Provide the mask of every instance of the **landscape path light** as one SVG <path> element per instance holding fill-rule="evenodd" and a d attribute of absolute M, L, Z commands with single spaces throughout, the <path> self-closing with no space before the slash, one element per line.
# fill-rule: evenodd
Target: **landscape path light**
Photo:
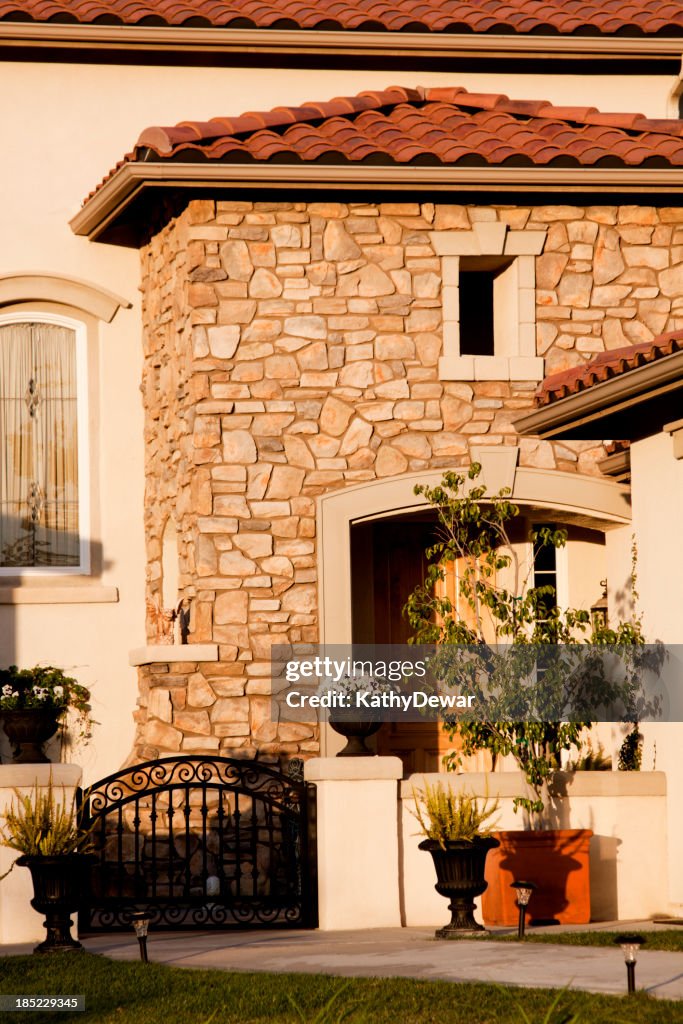
<path fill-rule="evenodd" d="M 147 937 L 149 924 L 152 916 L 149 912 L 143 911 L 139 911 L 131 914 L 130 921 L 133 927 L 140 946 L 140 956 L 142 961 L 148 963 L 147 944 Z"/>
<path fill-rule="evenodd" d="M 520 881 L 511 882 L 511 887 L 515 889 L 517 894 L 517 902 L 519 910 L 518 935 L 519 940 L 524 939 L 525 935 L 525 922 L 526 910 L 533 892 L 538 887 L 531 881 Z"/>
<path fill-rule="evenodd" d="M 623 952 L 627 970 L 627 990 L 630 995 L 636 992 L 635 982 L 635 967 L 639 950 L 646 940 L 642 935 L 634 934 L 620 934 L 615 937 L 614 942 L 619 945 Z"/>

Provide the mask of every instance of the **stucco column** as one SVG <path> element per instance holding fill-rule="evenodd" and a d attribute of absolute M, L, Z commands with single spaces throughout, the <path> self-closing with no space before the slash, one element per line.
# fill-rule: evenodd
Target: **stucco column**
<path fill-rule="evenodd" d="M 317 758 L 306 761 L 304 770 L 306 780 L 315 784 L 317 791 L 317 833 L 319 926 L 321 930 L 391 927 L 401 927 L 399 873 L 398 800 L 398 782 L 403 773 L 402 763 L 398 757 Z"/>
<path fill-rule="evenodd" d="M 80 766 L 72 764 L 22 764 L 0 766 L 0 822 L 4 819 L 5 811 L 17 802 L 17 797 L 33 792 L 37 783 L 39 792 L 44 792 L 52 778 L 53 792 L 57 800 L 68 805 L 73 798 L 76 787 L 80 784 L 82 773 Z M 31 907 L 30 900 L 34 897 L 30 872 L 27 868 L 15 866 L 9 875 L 0 882 L 0 944 L 37 942 L 45 939 L 44 918 Z M 0 846 L 0 877 L 6 872 L 19 854 L 10 849 Z M 76 925 L 75 914 L 72 919 Z"/>

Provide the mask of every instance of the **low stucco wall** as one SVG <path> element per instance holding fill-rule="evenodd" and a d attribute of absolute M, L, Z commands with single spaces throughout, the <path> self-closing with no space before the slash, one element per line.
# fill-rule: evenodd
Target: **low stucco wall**
<path fill-rule="evenodd" d="M 546 811 L 548 828 L 590 828 L 594 833 L 590 848 L 591 886 L 591 916 L 593 920 L 642 919 L 667 911 L 669 905 L 667 864 L 666 777 L 663 772 L 622 773 L 618 772 L 561 773 L 558 779 L 558 799 L 549 801 Z M 498 827 L 502 829 L 524 828 L 524 812 L 514 813 L 513 799 L 525 793 L 526 786 L 521 772 L 413 776 L 399 784 L 400 862 L 403 924 L 407 926 L 440 925 L 448 919 L 447 902 L 434 891 L 435 873 L 429 856 L 417 848 L 421 838 L 414 815 L 413 790 L 422 788 L 426 782 L 448 784 L 453 790 L 499 801 Z"/>

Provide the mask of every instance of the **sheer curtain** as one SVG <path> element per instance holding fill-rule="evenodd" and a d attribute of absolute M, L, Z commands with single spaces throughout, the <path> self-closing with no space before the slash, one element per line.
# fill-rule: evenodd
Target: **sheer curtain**
<path fill-rule="evenodd" d="M 56 323 L 17 323 L 0 325 L 0 567 L 79 566 L 77 397 L 76 390 L 76 338 L 73 330 Z"/>

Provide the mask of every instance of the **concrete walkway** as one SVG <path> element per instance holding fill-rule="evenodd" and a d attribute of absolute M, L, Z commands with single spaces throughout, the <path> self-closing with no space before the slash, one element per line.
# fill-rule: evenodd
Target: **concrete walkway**
<path fill-rule="evenodd" d="M 627 974 L 621 949 L 490 942 L 485 940 L 447 942 L 434 940 L 433 929 L 409 928 L 335 932 L 306 931 L 149 933 L 149 960 L 179 967 L 244 971 L 320 973 L 347 976 L 383 977 L 398 976 L 429 980 L 494 982 L 502 984 L 557 988 L 567 986 L 601 993 L 624 994 Z M 636 968 L 636 987 L 646 989 L 652 996 L 683 1000 L 683 954 L 642 950 Z M 88 951 L 118 960 L 137 959 L 139 945 L 132 934 L 87 937 L 83 942 Z M 599 926 L 605 930 L 649 930 L 653 922 L 623 923 Z M 30 947 L 0 947 L 1 955 L 30 952 Z"/>

